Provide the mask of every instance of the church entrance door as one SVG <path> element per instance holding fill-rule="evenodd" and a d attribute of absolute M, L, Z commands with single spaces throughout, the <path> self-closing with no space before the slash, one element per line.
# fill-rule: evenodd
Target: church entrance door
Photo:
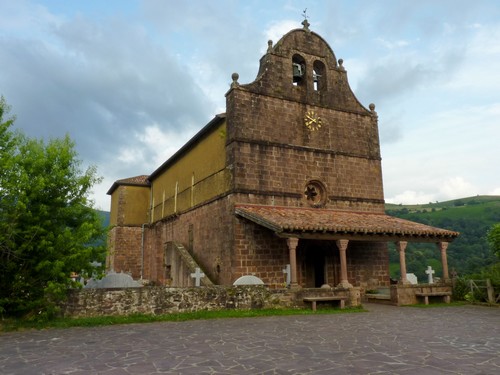
<path fill-rule="evenodd" d="M 310 288 L 318 288 L 325 284 L 329 284 L 333 286 L 335 281 L 334 252 L 330 241 L 308 240 L 303 241 L 303 247 L 301 246 L 299 255 L 302 261 L 302 277 L 303 287 Z"/>

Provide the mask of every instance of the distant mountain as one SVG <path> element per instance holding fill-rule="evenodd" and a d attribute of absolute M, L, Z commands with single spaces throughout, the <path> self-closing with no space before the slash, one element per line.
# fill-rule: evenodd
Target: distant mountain
<path fill-rule="evenodd" d="M 98 212 L 101 216 L 103 219 L 103 224 L 105 228 L 109 227 L 110 223 L 110 212 L 106 211 L 99 211 L 98 209 Z"/>
<path fill-rule="evenodd" d="M 385 204 L 386 214 L 433 226 L 452 230 L 460 232 L 460 236 L 451 243 L 448 248 L 448 261 L 450 270 L 454 269 L 460 275 L 474 273 L 485 266 L 498 262 L 500 260 L 490 250 L 486 240 L 486 234 L 493 224 L 500 223 L 500 196 L 476 196 L 443 202 L 439 202 L 417 205 L 407 205 Z M 410 243 L 407 249 L 407 270 L 416 274 L 419 280 L 425 280 L 426 276 L 424 272 L 428 264 L 437 270 L 436 275 L 441 272 L 441 265 L 440 254 L 434 244 L 416 244 Z M 391 246 L 390 258 L 391 262 L 391 276 L 399 278 L 399 257 L 395 249 Z"/>

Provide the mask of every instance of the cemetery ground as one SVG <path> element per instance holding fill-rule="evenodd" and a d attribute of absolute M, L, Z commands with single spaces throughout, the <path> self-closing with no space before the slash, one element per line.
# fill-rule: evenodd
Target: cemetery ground
<path fill-rule="evenodd" d="M 129 324 L 61 329 L 28 330 L 0 333 L 0 374 L 239 374 L 500 374 L 500 308 L 471 305 L 434 306 L 430 308 L 398 307 L 387 305 L 365 304 L 366 312 L 351 314 L 316 314 L 183 321 L 179 322 L 156 322 L 148 324 Z"/>

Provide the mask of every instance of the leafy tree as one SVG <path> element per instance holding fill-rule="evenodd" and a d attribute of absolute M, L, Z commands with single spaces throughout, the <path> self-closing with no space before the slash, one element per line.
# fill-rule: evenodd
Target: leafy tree
<path fill-rule="evenodd" d="M 500 257 L 500 223 L 499 223 L 492 226 L 487 235 L 487 238 L 491 248 L 494 253 L 499 257 Z"/>
<path fill-rule="evenodd" d="M 102 261 L 104 256 L 102 241 L 104 231 L 99 214 L 93 208 L 88 196 L 93 185 L 99 181 L 94 166 L 82 171 L 72 142 L 69 137 L 51 140 L 46 143 L 42 140 L 30 139 L 20 132 L 12 131 L 14 117 L 5 118 L 10 109 L 2 96 L 0 100 L 0 313 L 12 316 L 24 316 L 40 318 L 48 318 L 57 312 L 58 303 L 65 298 L 67 288 L 75 285 L 70 276 L 72 272 L 93 273 L 91 261 Z"/>

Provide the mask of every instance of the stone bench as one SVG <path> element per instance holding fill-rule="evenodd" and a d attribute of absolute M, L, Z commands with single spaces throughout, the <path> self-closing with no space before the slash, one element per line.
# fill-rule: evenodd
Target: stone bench
<path fill-rule="evenodd" d="M 442 291 L 444 292 L 417 292 L 414 294 L 418 297 L 424 297 L 424 301 L 425 305 L 429 305 L 429 297 L 440 297 L 442 296 L 445 303 L 450 303 L 450 297 L 452 293 L 450 292 L 446 292 Z"/>
<path fill-rule="evenodd" d="M 312 304 L 312 311 L 316 311 L 317 306 L 317 302 L 339 301 L 340 305 L 341 310 L 345 307 L 345 302 L 348 298 L 349 297 L 341 296 L 320 296 L 318 297 L 304 297 L 303 300 L 305 302 L 311 302 Z"/>

